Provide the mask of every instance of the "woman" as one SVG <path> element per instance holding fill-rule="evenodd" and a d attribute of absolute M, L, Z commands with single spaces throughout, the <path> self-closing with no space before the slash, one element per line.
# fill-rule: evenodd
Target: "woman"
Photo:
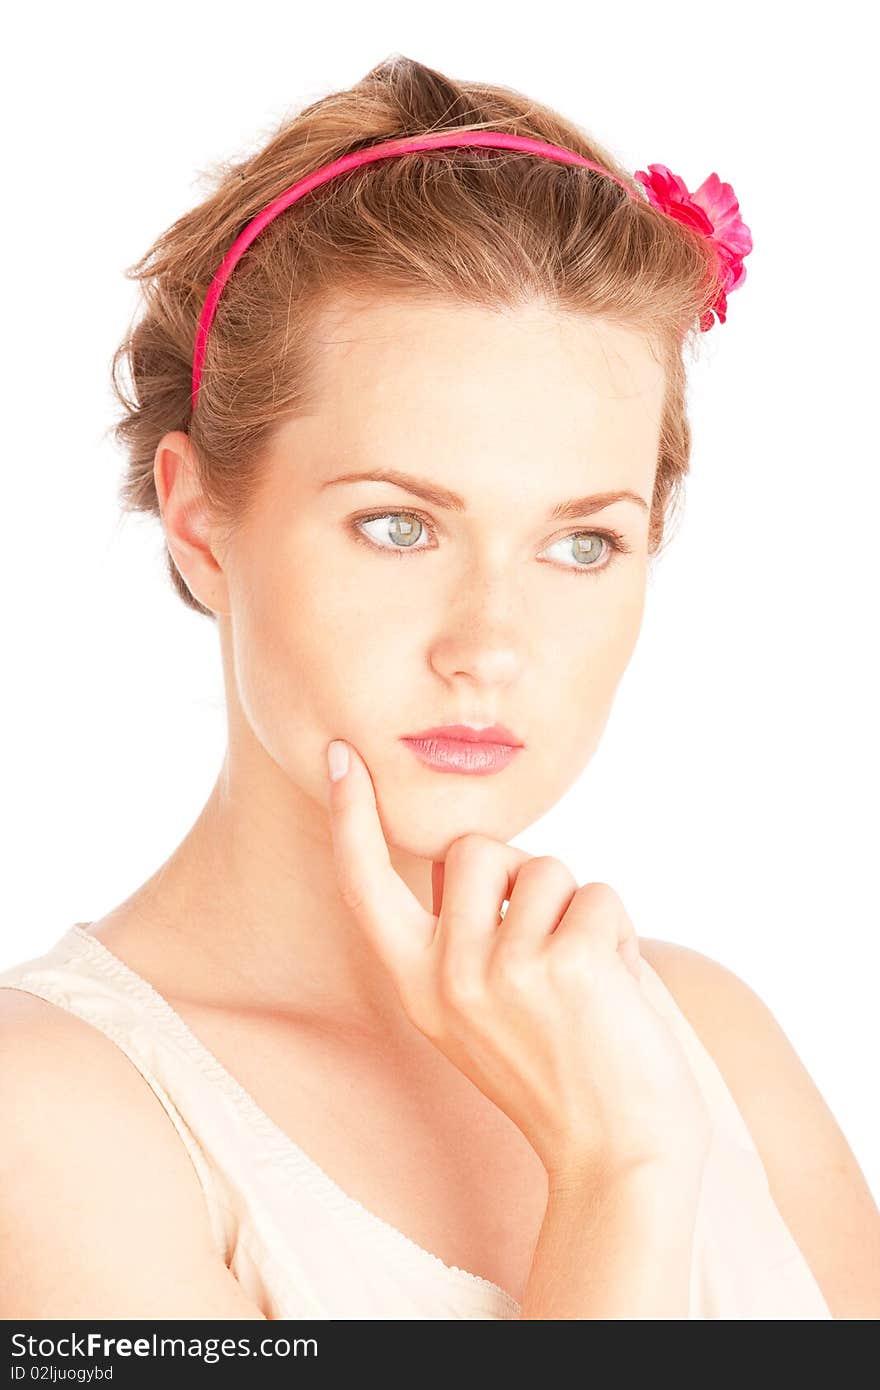
<path fill-rule="evenodd" d="M 70 927 L 52 950 L 0 975 L 3 1040 L 17 1049 L 1 1097 L 21 1118 L 4 1156 L 3 1214 L 15 1275 L 2 1289 L 4 1317 L 739 1318 L 876 1316 L 880 1217 L 845 1140 L 771 1015 L 734 975 L 697 953 L 639 937 L 613 887 L 578 883 L 556 858 L 532 858 L 506 844 L 560 799 L 594 753 L 639 632 L 649 566 L 659 552 L 689 459 L 683 345 L 726 312 L 725 292 L 743 279 L 686 201 L 670 217 L 605 152 L 556 114 L 508 90 L 458 83 L 416 63 L 394 60 L 303 111 L 166 233 L 133 271 L 147 289 L 144 314 L 116 355 L 131 375 L 117 432 L 129 455 L 124 504 L 160 516 L 175 592 L 218 627 L 230 733 L 221 772 L 189 834 L 149 879 L 101 920 Z M 456 147 L 365 163 L 312 189 L 289 214 L 268 220 L 221 284 L 214 275 L 242 228 L 303 175 L 393 137 L 502 130 L 574 150 L 592 169 L 516 153 Z"/>

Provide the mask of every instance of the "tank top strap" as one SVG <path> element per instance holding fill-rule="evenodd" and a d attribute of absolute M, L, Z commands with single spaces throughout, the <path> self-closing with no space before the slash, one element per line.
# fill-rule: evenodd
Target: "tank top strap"
<path fill-rule="evenodd" d="M 695 1257 L 692 1266 L 692 1317 L 760 1319 L 831 1319 L 831 1314 L 817 1281 L 774 1201 L 761 1154 L 717 1064 L 659 975 L 642 957 L 642 987 L 648 999 L 664 1017 L 683 1048 L 713 1120 L 713 1150 L 705 1169 L 694 1241 Z"/>
<path fill-rule="evenodd" d="M 665 1019 L 684 1050 L 710 1111 L 716 1129 L 735 1145 L 758 1157 L 758 1153 L 754 1140 L 718 1066 L 664 982 L 647 960 L 642 956 L 642 986 L 644 993 Z"/>

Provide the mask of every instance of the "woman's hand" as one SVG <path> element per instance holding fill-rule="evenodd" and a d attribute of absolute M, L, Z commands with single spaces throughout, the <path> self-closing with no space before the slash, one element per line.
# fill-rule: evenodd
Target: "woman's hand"
<path fill-rule="evenodd" d="M 456 839 L 433 874 L 435 913 L 428 913 L 393 868 L 379 818 L 370 771 L 350 744 L 350 771 L 330 785 L 328 801 L 339 890 L 391 974 L 402 1004 L 412 1022 L 520 1128 L 544 1164 L 552 1183 L 599 1171 L 608 1178 L 648 1162 L 703 1167 L 711 1128 L 707 1106 L 678 1040 L 639 988 L 640 958 L 635 930 L 616 892 L 603 882 L 578 886 L 566 866 L 552 857 L 535 857 L 478 833 Z"/>

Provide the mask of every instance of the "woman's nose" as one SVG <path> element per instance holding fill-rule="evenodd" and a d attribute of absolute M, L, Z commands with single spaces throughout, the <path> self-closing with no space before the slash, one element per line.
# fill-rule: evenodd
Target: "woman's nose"
<path fill-rule="evenodd" d="M 432 661 L 438 671 L 445 676 L 465 674 L 487 682 L 511 681 L 523 665 L 528 628 L 518 587 L 497 576 L 481 579 L 472 574 L 468 584 L 450 605 L 445 620 L 441 621 L 432 649 Z"/>

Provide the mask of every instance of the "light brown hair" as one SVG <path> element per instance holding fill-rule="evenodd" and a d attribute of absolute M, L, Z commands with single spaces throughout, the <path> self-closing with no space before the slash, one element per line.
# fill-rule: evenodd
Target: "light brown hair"
<path fill-rule="evenodd" d="M 664 363 L 666 388 L 649 536 L 651 555 L 664 543 L 689 465 L 691 434 L 686 412 L 686 353 L 698 340 L 700 319 L 714 296 L 715 255 L 703 236 L 651 206 L 630 173 L 574 123 L 510 88 L 453 79 L 398 54 L 376 66 L 353 87 L 328 94 L 282 122 L 254 154 L 212 166 L 210 195 L 166 230 L 125 275 L 141 284 L 139 313 L 112 359 L 112 386 L 124 411 L 111 430 L 128 458 L 119 494 L 123 511 L 160 514 L 153 471 L 158 442 L 170 430 L 189 432 L 201 485 L 216 526 L 230 533 L 245 514 L 259 482 L 261 462 L 277 428 L 308 406 L 314 362 L 309 328 L 328 295 L 420 295 L 491 307 L 511 307 L 536 301 L 557 309 L 599 316 L 646 334 Z M 296 180 L 347 153 L 383 140 L 449 130 L 493 129 L 538 138 L 573 150 L 628 182 L 634 197 L 601 173 L 514 151 L 460 147 L 404 155 L 357 168 L 311 192 L 263 229 L 225 285 L 212 325 L 197 410 L 191 414 L 191 376 L 196 327 L 209 284 L 229 246 L 250 219 Z M 166 548 L 166 562 L 174 588 L 186 605 L 209 617 L 215 616 L 192 596 Z"/>

